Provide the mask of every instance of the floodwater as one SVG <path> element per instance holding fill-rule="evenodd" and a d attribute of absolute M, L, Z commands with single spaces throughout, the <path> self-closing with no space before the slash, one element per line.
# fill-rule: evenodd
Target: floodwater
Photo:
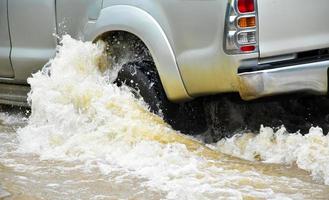
<path fill-rule="evenodd" d="M 42 71 L 35 74 L 28 81 L 32 89 L 28 99 L 32 105 L 31 112 L 27 114 L 23 111 L 0 112 L 0 187 L 10 193 L 9 199 L 173 199 L 203 200 L 208 199 L 329 199 L 329 138 L 323 135 L 320 128 L 312 128 L 307 136 L 287 133 L 283 127 L 275 132 L 270 128 L 262 127 L 257 135 L 249 133 L 222 140 L 215 144 L 205 144 L 193 138 L 174 131 L 159 117 L 149 112 L 144 102 L 135 98 L 128 88 L 114 85 L 109 75 L 99 70 L 103 63 L 103 45 L 79 42 L 65 35 L 56 57 Z"/>

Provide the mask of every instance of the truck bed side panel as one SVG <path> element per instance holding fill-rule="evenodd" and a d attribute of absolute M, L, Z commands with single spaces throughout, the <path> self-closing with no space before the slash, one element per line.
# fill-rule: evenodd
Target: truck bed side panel
<path fill-rule="evenodd" d="M 265 57 L 304 51 L 329 47 L 329 0 L 318 0 L 314 1 L 306 0 L 258 0 L 259 26 L 259 32 L 260 54 L 261 57 Z"/>

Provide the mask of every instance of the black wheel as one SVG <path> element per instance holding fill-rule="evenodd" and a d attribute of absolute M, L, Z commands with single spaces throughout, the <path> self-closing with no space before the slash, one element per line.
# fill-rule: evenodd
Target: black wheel
<path fill-rule="evenodd" d="M 118 74 L 116 82 L 119 86 L 125 84 L 132 88 L 136 91 L 136 96 L 141 96 L 148 105 L 151 111 L 163 117 L 164 120 L 168 123 L 175 129 L 188 134 L 200 134 L 205 128 L 205 119 L 203 114 L 203 110 L 200 106 L 194 105 L 196 106 L 190 105 L 194 102 L 177 104 L 172 102 L 168 100 L 161 83 L 159 76 L 155 67 L 153 61 L 135 61 L 124 64 Z"/>
<path fill-rule="evenodd" d="M 148 104 L 151 111 L 163 117 L 167 122 L 171 122 L 170 118 L 174 115 L 179 105 L 173 103 L 168 100 L 163 89 L 158 75 L 154 68 L 154 65 L 152 61 L 137 61 L 124 64 L 118 74 L 116 82 L 119 85 L 124 84 L 134 89 L 136 97 L 142 97 L 144 101 Z"/>
<path fill-rule="evenodd" d="M 187 134 L 200 134 L 207 129 L 204 113 L 203 105 L 201 100 L 195 100 L 185 103 L 174 103 L 168 100 L 163 88 L 152 57 L 146 45 L 136 36 L 127 32 L 118 31 L 120 32 L 110 32 L 102 36 L 102 38 L 108 45 L 106 49 L 109 63 L 113 66 L 122 66 L 115 81 L 118 86 L 125 84 L 133 89 L 137 97 L 142 97 L 149 106 L 150 110 L 156 114 L 160 115 L 168 123 L 175 129 Z"/>

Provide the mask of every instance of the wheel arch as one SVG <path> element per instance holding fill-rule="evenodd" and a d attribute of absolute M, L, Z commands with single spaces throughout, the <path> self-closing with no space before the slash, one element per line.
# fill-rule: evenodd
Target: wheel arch
<path fill-rule="evenodd" d="M 89 22 L 85 30 L 85 40 L 96 41 L 100 36 L 113 31 L 124 31 L 132 34 L 139 38 L 143 42 L 150 52 L 161 80 L 164 89 L 168 98 L 173 101 L 182 101 L 191 99 L 186 90 L 179 71 L 174 53 L 165 33 L 159 24 L 150 14 L 139 8 L 126 5 L 118 5 L 105 8 L 101 10 L 99 18 L 95 21 Z"/>

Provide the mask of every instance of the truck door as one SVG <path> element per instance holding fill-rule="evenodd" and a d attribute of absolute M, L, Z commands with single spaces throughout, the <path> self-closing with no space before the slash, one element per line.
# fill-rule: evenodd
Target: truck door
<path fill-rule="evenodd" d="M 10 61 L 9 56 L 10 58 L 10 50 L 11 46 L 10 41 L 8 26 L 8 22 L 7 7 L 8 0 L 0 0 L 0 77 L 2 77 L 9 78 L 14 76 L 14 75 Z"/>
<path fill-rule="evenodd" d="M 27 78 L 34 72 L 35 72 L 44 66 L 50 58 L 54 56 L 57 40 L 53 34 L 56 33 L 56 23 L 55 0 L 8 0 L 8 12 L 9 26 L 12 45 L 11 56 L 12 67 L 14 68 L 16 82 L 20 82 L 25 83 Z"/>

